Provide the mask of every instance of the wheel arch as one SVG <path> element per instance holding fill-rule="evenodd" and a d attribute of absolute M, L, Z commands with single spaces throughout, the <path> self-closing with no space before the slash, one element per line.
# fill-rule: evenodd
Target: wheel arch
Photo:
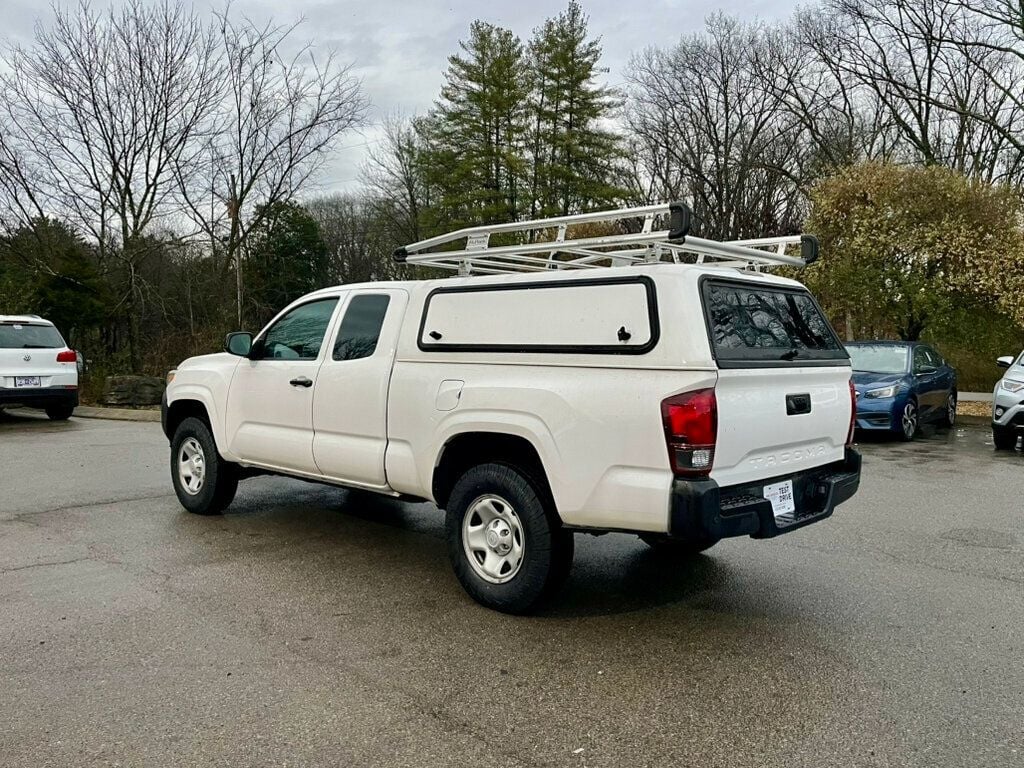
<path fill-rule="evenodd" d="M 546 468 L 538 450 L 531 440 L 523 436 L 504 432 L 475 430 L 458 433 L 449 437 L 441 448 L 434 466 L 431 482 L 431 490 L 434 501 L 441 509 L 446 507 L 452 490 L 459 477 L 471 467 L 486 463 L 508 463 L 524 471 L 549 502 L 553 503 L 553 496 Z"/>

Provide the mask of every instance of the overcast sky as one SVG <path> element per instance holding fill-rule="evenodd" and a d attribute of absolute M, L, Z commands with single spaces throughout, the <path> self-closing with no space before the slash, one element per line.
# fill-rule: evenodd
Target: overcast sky
<path fill-rule="evenodd" d="M 469 24 L 477 18 L 508 27 L 525 40 L 546 18 L 557 14 L 567 4 L 558 0 L 524 0 L 483 2 L 466 0 L 234 0 L 233 11 L 261 21 L 270 18 L 285 24 L 305 18 L 295 37 L 313 41 L 318 49 L 332 48 L 353 65 L 353 73 L 361 79 L 372 106 L 366 126 L 342 137 L 339 148 L 323 172 L 319 183 L 324 191 L 354 190 L 367 147 L 380 140 L 376 127 L 382 115 L 398 111 L 404 114 L 424 113 L 439 92 L 448 55 L 457 50 L 458 41 L 467 36 Z M 648 0 L 631 3 L 620 0 L 583 0 L 583 7 L 590 17 L 590 32 L 602 38 L 608 83 L 619 84 L 631 53 L 652 45 L 662 47 L 670 45 L 683 34 L 700 28 L 707 14 L 719 10 L 746 18 L 773 21 L 790 16 L 798 0 Z M 5 38 L 28 43 L 37 20 L 45 24 L 51 13 L 48 0 L 0 0 Z M 195 7 L 202 12 L 223 3 L 196 0 Z M 95 7 L 109 4 L 103 0 L 92 0 Z"/>

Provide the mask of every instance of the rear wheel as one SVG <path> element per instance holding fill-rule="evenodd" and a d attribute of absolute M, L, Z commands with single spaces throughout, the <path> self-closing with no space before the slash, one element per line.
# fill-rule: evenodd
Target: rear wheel
<path fill-rule="evenodd" d="M 172 441 L 170 466 L 173 485 L 179 501 L 186 510 L 195 514 L 210 515 L 219 514 L 230 505 L 236 493 L 239 477 L 237 466 L 220 457 L 212 434 L 207 424 L 199 419 L 191 417 L 184 420 L 175 431 Z"/>
<path fill-rule="evenodd" d="M 47 407 L 45 411 L 49 419 L 57 421 L 67 421 L 72 415 L 74 410 L 74 406 L 63 406 L 55 406 Z"/>
<path fill-rule="evenodd" d="M 918 430 L 919 422 L 919 414 L 916 401 L 908 400 L 903 409 L 900 415 L 900 430 L 899 434 L 902 440 L 907 441 L 913 440 Z"/>
<path fill-rule="evenodd" d="M 446 536 L 450 558 L 457 577 L 467 593 L 482 605 L 505 613 L 521 614 L 530 612 L 559 588 L 568 575 L 573 555 L 573 534 L 562 528 L 553 505 L 546 494 L 528 474 L 514 466 L 488 462 L 471 468 L 457 480 L 449 499 L 446 515 Z"/>
<path fill-rule="evenodd" d="M 945 410 L 940 423 L 943 427 L 952 428 L 955 424 L 956 420 L 957 400 L 957 396 L 956 392 L 950 392 L 947 398 Z"/>
<path fill-rule="evenodd" d="M 1018 436 L 1016 430 L 993 426 L 992 431 L 993 442 L 996 450 L 1012 450 L 1016 448 L 1017 440 Z"/>
<path fill-rule="evenodd" d="M 707 550 L 719 542 L 720 538 L 707 537 L 675 538 L 662 534 L 638 534 L 639 538 L 654 550 L 665 555 L 682 557 L 693 556 Z"/>

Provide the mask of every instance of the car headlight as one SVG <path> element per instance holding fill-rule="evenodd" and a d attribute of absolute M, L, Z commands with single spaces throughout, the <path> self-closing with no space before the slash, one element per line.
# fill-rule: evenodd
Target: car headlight
<path fill-rule="evenodd" d="M 894 384 L 889 386 L 866 391 L 865 393 L 865 397 L 872 398 L 889 398 L 894 397 L 899 389 L 899 385 Z"/>
<path fill-rule="evenodd" d="M 1014 380 L 1002 379 L 1000 382 L 1000 386 L 1003 391 L 1014 393 L 1021 391 L 1024 387 L 1024 382 L 1019 382 Z"/>
<path fill-rule="evenodd" d="M 169 385 L 174 379 L 176 374 L 176 369 L 172 369 L 167 372 L 165 380 L 165 384 Z"/>

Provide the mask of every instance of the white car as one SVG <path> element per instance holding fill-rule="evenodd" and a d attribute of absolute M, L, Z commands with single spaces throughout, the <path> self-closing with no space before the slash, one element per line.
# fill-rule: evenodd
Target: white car
<path fill-rule="evenodd" d="M 184 508 L 199 514 L 219 513 L 231 503 L 240 477 L 274 473 L 433 502 L 445 510 L 448 549 L 457 576 L 469 594 L 486 606 L 513 613 L 530 611 L 563 581 L 571 565 L 574 532 L 630 531 L 659 549 L 692 555 L 730 536 L 772 537 L 826 518 L 859 487 L 860 456 L 851 446 L 853 405 L 849 356 L 806 288 L 793 280 L 724 265 L 643 262 L 597 269 L 600 256 L 619 264 L 639 246 L 725 259 L 794 263 L 748 246 L 683 237 L 674 229 L 626 236 L 487 248 L 485 234 L 473 229 L 409 246 L 396 255 L 402 261 L 484 271 L 481 276 L 337 286 L 312 293 L 284 308 L 259 334 L 229 334 L 223 353 L 190 358 L 170 374 L 163 411 L 173 485 Z M 549 259 L 528 254 L 559 249 L 584 262 L 563 262 L 523 274 L 502 274 Z M 433 251 L 457 238 L 470 238 L 464 251 Z"/>
<path fill-rule="evenodd" d="M 69 347 L 53 323 L 34 315 L 0 315 L 0 407 L 19 406 L 43 409 L 52 420 L 68 420 L 79 403 L 79 380 L 78 355 Z"/>

